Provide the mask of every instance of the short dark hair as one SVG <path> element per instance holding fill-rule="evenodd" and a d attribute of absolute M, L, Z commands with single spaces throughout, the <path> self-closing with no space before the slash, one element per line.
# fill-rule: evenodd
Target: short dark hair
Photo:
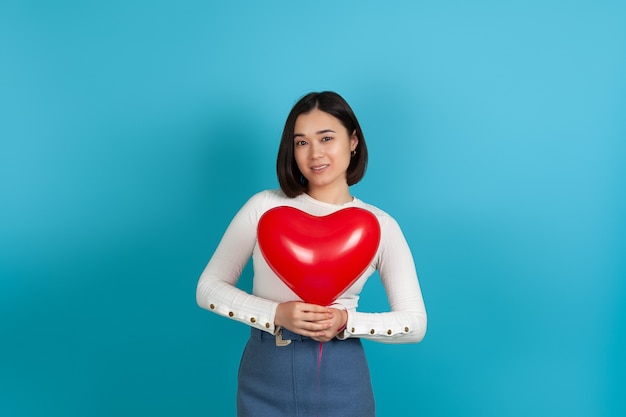
<path fill-rule="evenodd" d="M 337 118 L 347 130 L 350 137 L 355 132 L 358 142 L 356 151 L 347 169 L 347 182 L 349 186 L 358 183 L 363 177 L 367 168 L 368 154 L 365 139 L 358 121 L 353 111 L 347 102 L 339 94 L 329 91 L 322 92 L 312 92 L 302 97 L 293 107 L 288 116 L 283 130 L 276 163 L 278 180 L 282 191 L 288 196 L 294 198 L 307 190 L 307 183 L 297 165 L 294 154 L 294 132 L 296 119 L 302 114 L 309 113 L 316 108 Z"/>

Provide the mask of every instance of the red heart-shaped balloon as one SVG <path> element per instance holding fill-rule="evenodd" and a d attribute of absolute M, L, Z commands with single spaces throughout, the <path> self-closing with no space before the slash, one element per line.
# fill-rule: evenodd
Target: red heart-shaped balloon
<path fill-rule="evenodd" d="M 281 206 L 269 210 L 259 219 L 258 230 L 258 240 L 261 252 L 272 270 L 305 302 L 326 306 L 331 304 L 364 273 L 376 254 L 380 240 L 380 226 L 375 216 L 369 211 L 359 208 L 346 208 L 325 216 L 314 216 L 292 207 Z"/>

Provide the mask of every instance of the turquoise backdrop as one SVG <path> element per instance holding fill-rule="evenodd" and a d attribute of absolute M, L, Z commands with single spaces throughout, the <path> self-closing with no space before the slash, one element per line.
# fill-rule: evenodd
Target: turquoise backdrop
<path fill-rule="evenodd" d="M 256 191 L 277 187 L 273 166 L 282 124 L 295 100 L 309 91 L 331 89 L 344 95 L 360 118 L 371 153 L 369 172 L 353 194 L 386 210 L 398 220 L 413 251 L 429 315 L 429 329 L 423 344 L 398 346 L 366 343 L 380 416 L 477 417 L 557 416 L 588 417 L 626 415 L 626 283 L 625 160 L 626 118 L 626 3 L 618 0 L 418 1 L 80 1 L 4 0 L 0 6 L 0 416 L 42 416 L 233 416 L 237 366 L 249 329 L 196 307 L 194 286 L 235 211 Z M 366 287 L 361 309 L 374 312 L 388 308 L 380 283 L 374 278 Z M 251 279 L 248 268 L 240 284 L 249 290 Z"/>

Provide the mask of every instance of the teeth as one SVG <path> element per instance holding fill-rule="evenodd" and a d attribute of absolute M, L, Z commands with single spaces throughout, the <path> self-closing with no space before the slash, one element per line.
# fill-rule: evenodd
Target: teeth
<path fill-rule="evenodd" d="M 321 170 L 327 167 L 329 165 L 321 165 L 323 166 L 318 166 L 310 168 L 313 170 Z"/>

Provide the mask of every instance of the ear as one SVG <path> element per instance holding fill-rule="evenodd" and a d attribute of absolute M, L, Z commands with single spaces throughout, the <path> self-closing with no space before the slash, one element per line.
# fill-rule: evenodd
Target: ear
<path fill-rule="evenodd" d="M 350 147 L 351 151 L 357 150 L 356 149 L 358 145 L 359 141 L 359 140 L 355 130 L 354 130 L 351 135 L 350 140 Z"/>

